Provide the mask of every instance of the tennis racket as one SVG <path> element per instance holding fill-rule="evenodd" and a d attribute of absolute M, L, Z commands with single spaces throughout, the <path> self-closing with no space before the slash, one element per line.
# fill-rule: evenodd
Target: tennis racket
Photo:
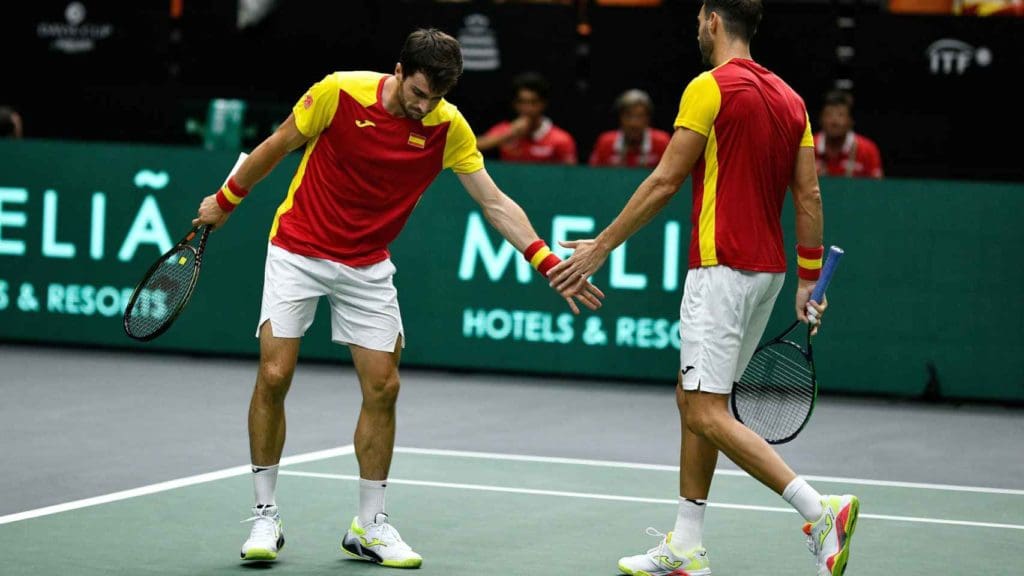
<path fill-rule="evenodd" d="M 195 226 L 178 243 L 154 262 L 134 289 L 124 312 L 123 325 L 125 332 L 129 337 L 142 341 L 150 341 L 164 333 L 179 316 L 190 300 L 197 284 L 204 251 L 212 226 Z M 227 178 L 235 174 L 249 154 L 241 151 Z M 197 246 L 192 243 L 198 235 L 199 239 Z"/>
<path fill-rule="evenodd" d="M 731 396 L 731 405 L 734 417 L 771 444 L 785 443 L 796 437 L 809 421 L 816 401 L 817 385 L 810 331 L 813 326 L 809 323 L 806 328 L 806 348 L 792 340 L 801 321 L 796 321 L 778 336 L 761 345 L 754 353 L 746 369 L 734 387 Z M 820 303 L 840 259 L 844 253 L 841 248 L 832 245 L 810 299 Z"/>
<path fill-rule="evenodd" d="M 171 249 L 162 255 L 152 264 L 134 290 L 125 311 L 123 321 L 124 330 L 128 336 L 141 341 L 150 341 L 164 333 L 178 317 L 187 305 L 196 287 L 201 267 L 203 253 L 212 227 L 208 226 L 195 227 Z M 197 245 L 192 242 L 199 236 Z"/>

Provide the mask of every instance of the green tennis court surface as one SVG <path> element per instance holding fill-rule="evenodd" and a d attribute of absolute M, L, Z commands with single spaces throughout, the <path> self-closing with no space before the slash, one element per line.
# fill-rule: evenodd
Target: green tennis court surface
<path fill-rule="evenodd" d="M 618 556 L 642 552 L 658 542 L 643 532 L 648 525 L 668 532 L 675 518 L 677 473 L 671 467 L 399 448 L 393 466 L 386 504 L 395 526 L 425 560 L 419 575 L 615 575 Z M 237 553 L 250 527 L 239 522 L 248 516 L 253 490 L 245 467 L 110 496 L 91 506 L 75 504 L 0 518 L 0 573 L 5 575 L 220 574 L 388 574 L 396 571 L 348 559 L 338 548 L 342 534 L 356 511 L 358 468 L 350 447 L 285 460 L 277 488 L 287 543 L 277 563 L 241 564 Z M 863 503 L 847 575 L 985 574 L 989 576 L 1021 574 L 1012 560 L 1024 550 L 1024 491 L 948 486 L 903 485 L 884 481 L 810 478 L 821 492 L 858 494 Z M 716 576 L 755 574 L 761 576 L 815 574 L 800 528 L 801 520 L 780 498 L 745 475 L 723 470 L 716 478 L 707 515 L 705 540 Z"/>

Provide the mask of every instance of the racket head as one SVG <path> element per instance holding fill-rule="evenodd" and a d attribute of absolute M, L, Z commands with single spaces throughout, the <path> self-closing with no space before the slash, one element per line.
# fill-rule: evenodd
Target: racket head
<path fill-rule="evenodd" d="M 209 232 L 209 227 L 204 232 L 199 249 L 187 243 L 197 234 L 195 228 L 177 245 L 155 261 L 135 288 L 126 307 L 123 319 L 124 332 L 130 337 L 140 341 L 151 341 L 167 331 L 189 302 L 197 284 L 200 269 L 202 252 Z"/>
<path fill-rule="evenodd" d="M 806 425 L 812 415 L 817 393 L 816 377 L 809 341 L 807 350 L 791 340 L 779 338 L 758 348 L 740 379 L 734 386 L 731 396 L 731 407 L 734 415 L 738 420 L 771 444 L 782 444 L 795 438 Z"/>

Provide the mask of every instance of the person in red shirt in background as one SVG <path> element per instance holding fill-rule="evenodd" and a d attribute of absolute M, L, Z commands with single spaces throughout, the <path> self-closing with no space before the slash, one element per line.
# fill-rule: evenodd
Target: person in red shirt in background
<path fill-rule="evenodd" d="M 870 139 L 853 131 L 854 123 L 852 113 L 854 99 L 850 93 L 842 90 L 835 90 L 826 94 L 820 120 L 822 129 L 814 137 L 815 150 L 818 175 L 863 178 L 883 178 L 883 173 L 880 152 L 876 144 Z"/>
<path fill-rule="evenodd" d="M 599 136 L 589 159 L 589 166 L 616 166 L 653 168 L 657 165 L 669 142 L 671 137 L 667 132 L 649 127 L 653 111 L 653 103 L 649 95 L 641 90 L 633 89 L 625 92 L 616 99 L 615 106 L 619 119 L 619 129 L 604 132 Z"/>
<path fill-rule="evenodd" d="M 576 143 L 572 136 L 544 115 L 548 102 L 549 84 L 543 77 L 533 72 L 526 72 L 517 76 L 513 82 L 513 105 L 517 115 L 516 120 L 499 122 L 477 140 L 478 149 L 483 153 L 498 148 L 500 160 L 512 162 L 563 164 L 577 164 Z"/>

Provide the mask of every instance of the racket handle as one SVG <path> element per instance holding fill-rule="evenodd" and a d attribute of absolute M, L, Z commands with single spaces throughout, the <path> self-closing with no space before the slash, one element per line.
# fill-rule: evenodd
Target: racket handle
<path fill-rule="evenodd" d="M 827 256 L 818 280 L 811 295 L 810 300 L 820 303 L 830 282 L 836 267 L 844 253 L 842 249 L 836 246 L 831 246 Z"/>

